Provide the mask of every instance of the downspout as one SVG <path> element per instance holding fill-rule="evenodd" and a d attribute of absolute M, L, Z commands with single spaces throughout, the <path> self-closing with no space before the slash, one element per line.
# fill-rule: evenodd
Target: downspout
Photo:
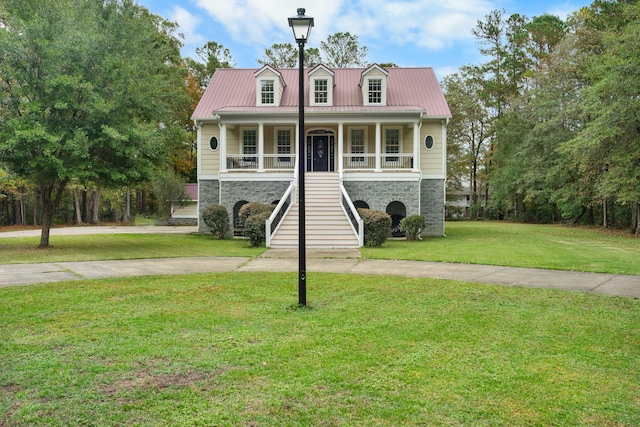
<path fill-rule="evenodd" d="M 220 154 L 219 158 L 218 179 L 219 193 L 218 195 L 219 199 L 218 204 L 222 206 L 222 192 L 220 176 L 220 171 L 222 170 L 223 160 L 223 156 L 226 164 L 226 132 L 223 140 L 223 130 L 220 118 L 218 114 L 213 115 L 214 120 L 217 120 L 220 132 L 220 139 L 219 144 Z M 233 234 L 233 228 L 232 230 L 232 236 Z M 222 149 L 224 145 L 224 150 Z"/>
<path fill-rule="evenodd" d="M 422 169 L 420 166 L 421 136 L 421 128 L 423 123 L 422 119 L 424 115 L 424 112 L 421 112 L 419 117 L 418 132 L 418 157 L 413 161 L 415 161 L 419 171 L 418 195 L 418 214 L 422 213 L 421 212 L 421 200 L 422 176 Z"/>

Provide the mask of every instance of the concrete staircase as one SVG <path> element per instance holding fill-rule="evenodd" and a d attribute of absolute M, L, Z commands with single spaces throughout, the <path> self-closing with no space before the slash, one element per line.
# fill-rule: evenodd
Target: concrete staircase
<path fill-rule="evenodd" d="M 359 248 L 358 239 L 341 205 L 340 200 L 339 173 L 325 173 L 305 173 L 305 224 L 306 248 Z M 297 200 L 282 221 L 271 241 L 270 248 L 298 248 L 299 205 Z"/>

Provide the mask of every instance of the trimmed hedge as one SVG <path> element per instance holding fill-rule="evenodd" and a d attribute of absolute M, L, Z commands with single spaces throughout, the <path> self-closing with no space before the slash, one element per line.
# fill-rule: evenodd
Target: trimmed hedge
<path fill-rule="evenodd" d="M 204 209 L 202 213 L 203 220 L 214 237 L 218 239 L 224 239 L 227 235 L 229 231 L 229 216 L 225 207 L 220 205 L 211 205 Z"/>
<path fill-rule="evenodd" d="M 422 215 L 412 215 L 402 219 L 399 224 L 400 230 L 406 234 L 407 240 L 419 240 L 422 231 L 426 225 L 426 218 Z"/>
<path fill-rule="evenodd" d="M 261 245 L 265 241 L 266 237 L 266 230 L 265 232 L 266 225 L 266 221 L 269 217 L 271 215 L 271 211 L 263 211 L 248 217 L 245 222 L 244 233 L 249 240 L 252 246 L 256 247 Z"/>
<path fill-rule="evenodd" d="M 240 224 L 246 228 L 246 222 L 248 218 L 252 216 L 263 212 L 267 212 L 271 213 L 275 209 L 275 205 L 271 204 L 261 203 L 255 202 L 251 202 L 243 205 L 240 209 L 238 215 L 240 222 Z M 245 232 L 246 235 L 246 229 Z"/>
<path fill-rule="evenodd" d="M 391 218 L 386 212 L 368 209 L 360 208 L 357 209 L 358 213 L 363 220 L 364 226 L 364 242 L 365 246 L 378 247 L 382 245 L 389 236 L 392 222 Z"/>

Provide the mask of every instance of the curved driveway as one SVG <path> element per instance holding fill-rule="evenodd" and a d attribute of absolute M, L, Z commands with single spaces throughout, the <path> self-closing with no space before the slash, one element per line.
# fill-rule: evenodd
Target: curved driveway
<path fill-rule="evenodd" d="M 358 250 L 307 250 L 307 269 L 309 273 L 320 272 L 393 275 L 426 278 L 448 279 L 472 282 L 538 288 L 548 288 L 597 293 L 626 297 L 640 298 L 640 276 L 560 271 L 511 267 L 414 261 L 398 261 L 362 259 Z M 134 276 L 222 272 L 296 272 L 298 268 L 297 250 L 275 250 L 271 249 L 254 259 L 243 257 L 198 257 L 53 263 L 0 265 L 0 287 L 48 282 Z M 51 235 L 126 233 L 188 233 L 197 232 L 196 227 L 165 227 L 151 226 L 131 227 L 101 226 L 97 227 L 74 227 L 51 229 Z M 0 238 L 39 235 L 39 230 L 0 233 Z"/>

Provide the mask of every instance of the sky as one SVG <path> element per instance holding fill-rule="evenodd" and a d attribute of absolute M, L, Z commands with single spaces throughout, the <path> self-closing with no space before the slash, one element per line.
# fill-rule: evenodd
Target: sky
<path fill-rule="evenodd" d="M 531 18 L 547 13 L 564 19 L 573 12 L 591 4 L 591 0 L 320 0 L 138 0 L 139 4 L 180 26 L 178 32 L 184 36 L 182 55 L 196 59 L 195 49 L 212 40 L 228 48 L 238 68 L 258 68 L 257 59 L 263 57 L 265 49 L 276 43 L 295 43 L 292 32 L 288 25 L 288 17 L 295 16 L 298 8 L 305 8 L 307 16 L 313 17 L 315 23 L 306 46 L 320 48 L 320 41 L 326 41 L 327 36 L 340 32 L 348 32 L 357 36 L 361 45 L 368 48 L 367 60 L 371 63 L 393 63 L 402 67 L 433 67 L 439 79 L 458 70 L 462 66 L 484 62 L 478 51 L 479 45 L 470 31 L 493 10 L 504 10 L 506 16 L 517 13 Z"/>

